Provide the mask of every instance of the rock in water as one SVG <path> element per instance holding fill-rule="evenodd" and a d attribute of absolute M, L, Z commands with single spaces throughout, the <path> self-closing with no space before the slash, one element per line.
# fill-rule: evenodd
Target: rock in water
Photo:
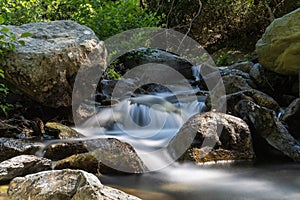
<path fill-rule="evenodd" d="M 76 154 L 64 159 L 57 162 L 54 169 L 65 169 L 63 168 L 81 169 L 93 173 L 99 172 L 102 174 L 128 173 L 142 173 L 148 170 L 132 146 L 127 143 L 111 138 L 103 138 L 97 139 L 84 141 L 86 148 L 90 150 L 90 152 L 84 153 Z"/>
<path fill-rule="evenodd" d="M 38 157 L 33 155 L 20 155 L 22 156 L 17 156 L 5 161 L 1 162 L 0 165 L 0 183 L 5 183 L 11 180 L 16 177 L 38 172 L 51 169 L 51 160 L 43 158 Z"/>
<path fill-rule="evenodd" d="M 13 157 L 20 155 L 25 155 L 23 154 L 31 155 L 35 154 L 42 146 L 42 144 L 40 143 L 28 142 L 24 140 L 19 139 L 5 138 L 0 138 L 0 162 L 4 161 Z"/>
<path fill-rule="evenodd" d="M 9 187 L 8 191 L 8 195 L 10 199 L 30 199 L 41 200 L 45 199 L 58 200 L 64 199 L 65 200 L 80 200 L 84 199 L 93 200 L 97 200 L 101 199 L 106 200 L 118 199 L 131 200 L 138 200 L 139 198 L 130 195 L 118 190 L 102 185 L 98 178 L 94 175 L 80 170 L 73 170 L 65 169 L 67 170 L 44 171 L 39 173 L 33 174 L 28 175 L 24 177 L 18 177 L 12 180 Z"/>
<path fill-rule="evenodd" d="M 206 112 L 208 113 L 197 114 L 190 118 L 182 127 L 177 134 L 171 141 L 168 148 L 171 155 L 178 157 L 178 154 L 182 154 L 184 150 L 184 146 L 188 148 L 188 144 L 191 144 L 180 160 L 191 160 L 199 163 L 213 161 L 236 160 L 250 160 L 254 158 L 250 131 L 247 124 L 239 118 L 222 113 L 212 112 Z"/>
<path fill-rule="evenodd" d="M 259 62 L 268 69 L 280 74 L 289 75 L 294 75 L 298 74 L 300 63 L 300 7 L 298 9 L 280 18 L 274 20 L 267 28 L 261 39 L 257 42 L 256 47 L 256 52 L 259 58 Z"/>
<path fill-rule="evenodd" d="M 246 120 L 251 126 L 253 130 L 251 130 L 253 135 L 254 143 L 256 145 L 255 149 L 257 154 L 264 154 L 268 147 L 263 148 L 259 145 L 269 145 L 276 149 L 284 155 L 296 161 L 300 161 L 300 145 L 298 141 L 293 138 L 283 124 L 279 120 L 276 116 L 275 112 L 271 110 L 264 107 L 261 107 L 254 103 L 250 101 L 246 100 L 241 100 L 236 106 L 236 112 L 239 113 L 240 117 Z M 273 153 L 271 152 L 268 154 L 270 155 Z M 275 154 L 271 156 L 276 156 Z M 260 144 L 257 142 L 261 142 Z M 275 159 L 279 159 L 275 157 Z"/>
<path fill-rule="evenodd" d="M 62 139 L 76 138 L 85 137 L 84 135 L 69 127 L 59 123 L 53 122 L 48 122 L 45 124 L 45 128 L 46 134 L 53 136 L 57 138 Z"/>
<path fill-rule="evenodd" d="M 5 26 L 17 35 L 19 35 L 24 32 L 30 32 L 33 36 L 25 38 L 26 46 L 16 45 L 16 52 L 12 52 L 7 56 L 7 66 L 1 66 L 4 70 L 6 75 L 6 79 L 33 99 L 47 106 L 56 108 L 61 106 L 66 107 L 71 106 L 72 100 L 72 90 L 76 74 L 80 67 L 84 68 L 88 77 L 88 70 L 95 71 L 90 68 L 99 68 L 99 77 L 105 69 L 106 61 L 106 51 L 104 47 L 104 43 L 100 41 L 92 30 L 73 21 L 55 21 L 49 22 L 30 23 L 19 26 Z M 93 80 L 86 79 L 91 83 Z M 90 84 L 86 87 L 92 87 Z"/>

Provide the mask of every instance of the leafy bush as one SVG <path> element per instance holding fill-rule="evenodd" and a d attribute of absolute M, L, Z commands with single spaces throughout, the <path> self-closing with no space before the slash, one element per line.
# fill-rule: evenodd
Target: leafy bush
<path fill-rule="evenodd" d="M 162 18 L 158 16 L 155 12 L 151 12 L 147 9 L 140 6 L 138 0 L 127 0 L 113 1 L 107 0 L 103 1 L 95 0 L 56 0 L 52 1 L 48 0 L 17 0 L 13 1 L 7 0 L 2 0 L 0 3 L 0 12 L 4 14 L 5 20 L 7 24 L 16 25 L 32 22 L 62 20 L 73 20 L 79 23 L 87 26 L 94 30 L 97 36 L 102 40 L 121 32 L 130 29 L 144 27 L 152 27 L 161 25 Z"/>
<path fill-rule="evenodd" d="M 16 49 L 16 44 L 25 45 L 25 43 L 21 38 L 26 37 L 31 35 L 30 33 L 26 32 L 22 33 L 20 37 L 20 38 L 17 38 L 15 34 L 11 32 L 8 28 L 4 27 L 0 27 L 0 66 L 5 66 L 6 64 L 6 57 L 9 52 L 17 50 Z M 1 68 L 0 71 L 0 100 L 1 98 L 0 109 L 4 115 L 8 116 L 8 111 L 14 107 L 12 104 L 4 103 L 3 103 L 2 99 L 4 99 L 9 92 L 8 88 L 4 83 L 3 79 L 5 78 L 4 72 Z M 0 25 L 4 23 L 4 19 L 0 14 Z"/>
<path fill-rule="evenodd" d="M 201 0 L 202 6 L 200 14 L 197 16 L 200 6 L 199 5 L 199 0 L 171 0 L 167 1 L 155 0 L 145 0 L 145 6 L 159 14 L 163 13 L 167 14 L 166 19 L 167 27 L 172 28 L 186 34 L 190 29 L 189 36 L 196 40 L 202 45 L 211 53 L 219 49 L 228 47 L 247 50 L 253 50 L 256 42 L 261 36 L 265 29 L 275 17 L 279 17 L 299 7 L 300 5 L 300 0 Z M 192 27 L 189 26 L 192 21 Z"/>

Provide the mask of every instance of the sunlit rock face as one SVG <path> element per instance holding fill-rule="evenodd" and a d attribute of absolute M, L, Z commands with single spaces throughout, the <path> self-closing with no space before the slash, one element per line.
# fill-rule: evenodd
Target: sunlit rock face
<path fill-rule="evenodd" d="M 55 199 L 75 200 L 86 199 L 94 200 L 103 199 L 115 199 L 134 200 L 138 200 L 139 198 L 133 196 L 120 191 L 113 188 L 102 185 L 98 178 L 94 175 L 80 170 L 71 170 L 67 169 L 65 170 L 61 170 L 45 171 L 34 174 L 31 174 L 24 177 L 18 177 L 12 180 L 9 187 L 8 191 L 8 195 L 10 199 Z"/>
<path fill-rule="evenodd" d="M 32 155 L 20 155 L 7 160 L 0 163 L 0 183 L 9 183 L 9 181 L 16 177 L 23 176 L 29 174 L 34 173 L 45 170 L 50 170 L 51 168 L 51 160 L 44 158 L 39 157 Z"/>
<path fill-rule="evenodd" d="M 281 74 L 290 75 L 297 74 L 299 70 L 300 62 L 300 8 L 284 16 L 273 21 L 266 30 L 261 39 L 257 42 L 256 47 L 256 52 L 259 57 L 259 61 L 262 65 L 268 69 Z"/>
<path fill-rule="evenodd" d="M 51 22 L 30 23 L 19 26 L 7 26 L 10 30 L 18 36 L 25 32 L 30 32 L 33 36 L 24 38 L 26 46 L 16 45 L 16 52 L 11 52 L 7 58 L 7 65 L 0 67 L 4 69 L 6 75 L 6 79 L 33 99 L 46 106 L 57 108 L 58 107 L 66 107 L 71 106 L 72 100 L 72 91 L 75 78 L 79 69 L 84 70 L 87 77 L 89 77 L 89 73 L 92 68 L 98 68 L 99 75 L 105 70 L 106 58 L 106 53 L 103 42 L 98 39 L 92 30 L 73 21 L 55 21 Z M 91 87 L 87 82 L 85 87 Z M 87 78 L 86 81 L 94 81 Z"/>
<path fill-rule="evenodd" d="M 182 127 L 170 143 L 169 148 L 170 153 L 174 155 L 182 151 L 181 147 L 186 145 L 184 144 L 192 143 L 188 149 L 183 155 L 180 160 L 186 161 L 191 160 L 197 163 L 200 163 L 214 161 L 237 160 L 250 160 L 255 157 L 252 146 L 251 134 L 247 124 L 239 118 L 222 113 L 212 112 L 197 114 L 190 118 Z"/>

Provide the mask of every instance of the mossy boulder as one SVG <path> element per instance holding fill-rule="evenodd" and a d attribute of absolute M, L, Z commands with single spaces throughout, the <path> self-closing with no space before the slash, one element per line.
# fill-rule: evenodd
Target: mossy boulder
<path fill-rule="evenodd" d="M 268 69 L 280 74 L 289 75 L 294 75 L 298 73 L 300 65 L 300 7 L 292 12 L 283 16 L 283 17 L 274 20 L 267 28 L 261 39 L 257 42 L 256 47 L 256 52 L 259 57 L 259 61 L 262 65 Z"/>

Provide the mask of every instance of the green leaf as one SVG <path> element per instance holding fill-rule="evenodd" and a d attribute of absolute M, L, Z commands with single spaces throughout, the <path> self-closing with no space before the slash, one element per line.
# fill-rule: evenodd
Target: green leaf
<path fill-rule="evenodd" d="M 9 33 L 11 31 L 7 28 L 2 28 L 0 31 L 1 32 Z"/>
<path fill-rule="evenodd" d="M 15 36 L 11 36 L 10 39 L 10 41 L 16 41 L 16 37 Z"/>
<path fill-rule="evenodd" d="M 0 24 L 2 24 L 6 21 L 5 20 L 1 14 L 0 16 Z"/>
<path fill-rule="evenodd" d="M 25 33 L 22 33 L 20 37 L 23 38 L 24 37 L 28 37 L 32 36 L 32 34 L 28 32 L 23 32 Z"/>
<path fill-rule="evenodd" d="M 0 72 L 0 76 L 3 80 L 5 77 L 5 76 L 3 72 L 4 71 Z"/>
<path fill-rule="evenodd" d="M 21 40 L 18 40 L 19 44 L 22 44 L 20 45 L 25 46 L 25 41 Z"/>
<path fill-rule="evenodd" d="M 4 59 L 1 61 L 3 66 L 7 65 L 6 64 L 6 60 Z"/>

